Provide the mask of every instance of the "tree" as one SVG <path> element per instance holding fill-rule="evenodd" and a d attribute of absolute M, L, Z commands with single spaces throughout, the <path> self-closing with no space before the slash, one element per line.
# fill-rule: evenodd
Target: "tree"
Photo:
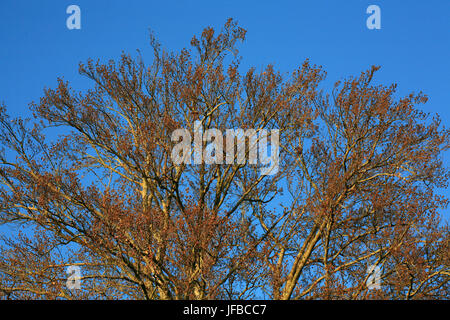
<path fill-rule="evenodd" d="M 245 39 L 246 31 L 230 19 L 218 35 L 209 27 L 191 41 L 192 48 L 175 53 L 165 52 L 152 34 L 153 62 L 146 67 L 140 54 L 136 59 L 124 54 L 119 61 L 104 64 L 90 60 L 80 65 L 79 72 L 93 81 L 93 89 L 78 93 L 60 78 L 56 89 L 46 89 L 39 103 L 31 103 L 32 119 L 9 118 L 3 105 L 0 111 L 0 138 L 3 148 L 0 160 L 0 219 L 4 230 L 0 263 L 0 291 L 3 298 L 89 299 L 98 298 L 165 299 L 243 299 L 257 297 L 280 299 L 406 299 L 449 298 L 449 228 L 440 218 L 439 210 L 448 202 L 435 191 L 447 185 L 448 172 L 442 163 L 442 153 L 449 145 L 449 131 L 443 128 L 438 116 L 431 118 L 416 107 L 428 99 L 422 93 L 396 98 L 396 86 L 374 85 L 373 77 L 379 67 L 373 67 L 359 76 L 337 83 L 329 95 L 319 88 L 326 72 L 307 61 L 286 77 L 270 65 L 260 72 L 253 68 L 242 74 L 237 44 Z M 279 130 L 279 170 L 274 174 L 260 174 L 264 164 L 244 162 L 201 164 L 173 163 L 172 153 L 178 141 L 171 140 L 174 130 L 184 128 L 194 135 L 197 120 L 203 132 L 214 127 L 224 133 L 228 129 Z M 81 289 L 72 291 L 66 285 L 66 268 L 72 265 L 82 268 Z M 381 288 L 369 290 L 366 282 L 372 276 L 366 271 L 376 265 L 381 271 Z M 247 139 L 246 160 L 251 151 Z"/>

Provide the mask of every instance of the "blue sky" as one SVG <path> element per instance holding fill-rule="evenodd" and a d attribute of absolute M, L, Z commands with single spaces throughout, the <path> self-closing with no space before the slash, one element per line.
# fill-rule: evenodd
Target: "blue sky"
<path fill-rule="evenodd" d="M 177 50 L 188 45 L 192 35 L 199 34 L 205 26 L 221 27 L 228 17 L 234 17 L 247 31 L 247 41 L 240 47 L 244 66 L 254 66 L 260 68 L 270 63 L 285 73 L 300 65 L 305 58 L 309 58 L 314 64 L 322 65 L 328 74 L 327 84 L 351 75 L 356 75 L 373 65 L 381 65 L 376 80 L 386 84 L 397 82 L 400 95 L 421 90 L 431 98 L 424 107 L 424 111 L 440 114 L 445 125 L 450 126 L 449 104 L 450 100 L 450 0 L 409 1 L 394 0 L 382 1 L 349 0 L 283 1 L 197 1 L 191 0 L 169 1 L 128 1 L 44 0 L 40 1 L 0 0 L 0 100 L 7 104 L 10 114 L 24 116 L 28 114 L 28 104 L 42 96 L 44 87 L 55 87 L 57 77 L 62 76 L 71 83 L 74 89 L 83 89 L 89 87 L 89 82 L 78 74 L 78 63 L 90 57 L 104 60 L 117 59 L 122 51 L 134 54 L 136 49 L 140 49 L 145 60 L 151 61 L 151 52 L 148 42 L 149 28 L 153 29 L 163 46 L 171 50 Z M 81 8 L 81 30 L 69 30 L 66 26 L 66 8 L 73 3 Z M 366 26 L 366 8 L 373 3 L 381 8 L 381 30 L 369 30 Z M 450 166 L 450 153 L 445 154 L 445 164 Z M 445 215 L 449 218 L 450 210 Z"/>

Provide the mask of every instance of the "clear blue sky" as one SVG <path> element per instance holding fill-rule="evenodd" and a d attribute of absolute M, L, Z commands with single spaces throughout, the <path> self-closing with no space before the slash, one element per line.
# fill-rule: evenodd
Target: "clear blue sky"
<path fill-rule="evenodd" d="M 153 29 L 161 42 L 168 49 L 177 50 L 188 45 L 192 35 L 199 34 L 205 26 L 221 27 L 228 17 L 234 17 L 247 31 L 247 41 L 240 47 L 244 65 L 259 67 L 271 63 L 282 71 L 288 71 L 298 66 L 307 57 L 314 63 L 323 66 L 328 73 L 327 81 L 333 82 L 347 76 L 355 75 L 375 64 L 382 66 L 376 80 L 387 84 L 393 82 L 398 83 L 400 94 L 423 90 L 431 99 L 425 106 L 425 111 L 441 114 L 444 124 L 450 127 L 450 0 L 407 1 L 395 0 L 366 0 L 259 1 L 197 1 L 191 0 L 169 1 L 44 0 L 38 1 L 0 0 L 0 100 L 6 103 L 11 115 L 27 115 L 28 103 L 42 96 L 44 87 L 55 87 L 57 77 L 62 76 L 76 89 L 86 88 L 90 83 L 78 75 L 78 62 L 84 61 L 89 57 L 105 60 L 118 58 L 122 51 L 134 54 L 136 49 L 140 49 L 146 60 L 151 61 L 151 53 L 148 43 L 148 28 Z M 381 30 L 369 30 L 366 26 L 366 8 L 373 3 L 381 8 Z M 66 28 L 67 8 L 71 3 L 81 7 L 81 30 L 70 30 Z M 450 165 L 450 156 L 448 152 L 445 157 L 446 166 Z M 448 208 L 445 216 L 450 216 Z"/>

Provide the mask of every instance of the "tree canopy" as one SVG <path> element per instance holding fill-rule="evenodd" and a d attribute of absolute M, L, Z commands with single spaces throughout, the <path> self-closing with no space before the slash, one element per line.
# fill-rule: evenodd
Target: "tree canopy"
<path fill-rule="evenodd" d="M 448 172 L 442 162 L 442 152 L 449 147 L 449 131 L 443 127 L 438 116 L 431 116 L 418 109 L 428 98 L 420 93 L 397 98 L 396 85 L 375 85 L 376 66 L 338 83 L 331 89 L 321 87 L 326 71 L 307 60 L 289 74 L 283 74 L 270 65 L 259 71 L 255 68 L 243 70 L 237 44 L 245 40 L 246 31 L 230 18 L 219 33 L 207 27 L 199 37 L 193 37 L 189 48 L 175 53 L 165 51 L 152 34 L 151 43 L 154 55 L 151 64 L 146 65 L 143 58 L 123 54 L 120 60 L 104 63 L 92 60 L 80 64 L 78 72 L 92 81 L 92 88 L 84 92 L 76 91 L 60 78 L 56 88 L 46 89 L 40 101 L 31 104 L 32 119 L 10 118 L 4 105 L 0 109 L 0 222 L 4 231 L 1 240 L 0 271 L 0 298 L 91 299 L 245 299 L 255 298 L 282 299 L 412 299 L 449 298 L 450 261 L 449 256 L 449 230 L 438 211 L 448 203 L 436 190 L 447 186 Z M 248 162 L 175 164 L 172 158 L 174 131 L 183 127 L 194 135 L 196 121 L 204 132 L 213 128 L 225 133 L 227 129 L 279 130 L 279 168 L 275 174 L 261 175 L 264 164 Z M 73 290 L 66 287 L 68 266 L 79 266 L 82 271 L 80 290 Z M 380 268 L 380 287 L 372 290 L 367 285 L 372 265 Z M 200 142 L 205 148 L 208 142 L 202 138 Z"/>

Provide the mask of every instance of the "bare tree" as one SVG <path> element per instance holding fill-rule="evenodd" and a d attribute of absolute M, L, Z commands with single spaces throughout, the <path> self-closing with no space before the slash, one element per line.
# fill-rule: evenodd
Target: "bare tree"
<path fill-rule="evenodd" d="M 446 187 L 448 173 L 441 161 L 442 151 L 449 146 L 449 132 L 441 127 L 440 120 L 420 112 L 416 105 L 427 101 L 423 94 L 395 97 L 395 86 L 374 85 L 372 80 L 377 67 L 336 85 L 329 95 L 318 88 L 325 75 L 322 69 L 306 61 L 288 76 L 283 76 L 270 65 L 260 72 L 251 69 L 242 75 L 236 43 L 244 40 L 246 32 L 230 19 L 218 35 L 209 27 L 191 41 L 192 48 L 175 53 L 165 52 L 152 35 L 153 62 L 147 67 L 140 54 L 136 59 L 126 54 L 117 62 L 80 64 L 80 73 L 93 81 L 93 88 L 85 93 L 75 91 L 61 79 L 55 89 L 46 89 L 39 103 L 31 104 L 33 119 L 10 119 L 4 106 L 0 109 L 0 139 L 3 149 L 0 159 L 0 221 L 3 225 L 2 252 L 0 260 L 0 291 L 4 299 L 121 299 L 246 299 L 256 297 L 279 299 L 417 299 L 449 297 L 449 229 L 440 219 L 439 211 L 448 201 L 435 193 L 436 187 Z M 280 130 L 279 171 L 270 175 L 259 174 L 265 164 L 236 161 L 223 163 L 175 164 L 171 156 L 177 141 L 171 141 L 175 129 L 185 128 L 194 135 L 196 120 L 203 132 L 214 127 L 224 133 L 227 129 Z M 81 266 L 81 290 L 68 290 L 66 268 L 71 265 Z M 370 290 L 366 285 L 371 265 L 382 269 L 380 289 Z M 199 141 L 204 148 L 208 141 Z"/>

